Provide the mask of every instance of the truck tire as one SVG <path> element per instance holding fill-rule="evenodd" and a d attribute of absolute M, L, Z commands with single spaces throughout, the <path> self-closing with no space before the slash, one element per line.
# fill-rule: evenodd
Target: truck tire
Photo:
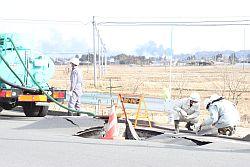
<path fill-rule="evenodd" d="M 0 105 L 0 113 L 3 109 Z"/>
<path fill-rule="evenodd" d="M 29 117 L 37 117 L 39 113 L 40 109 L 40 106 L 35 106 L 35 103 L 27 103 L 22 106 L 23 108 L 23 110 L 26 116 Z"/>
<path fill-rule="evenodd" d="M 15 103 L 10 104 L 8 103 L 2 103 L 1 107 L 6 110 L 10 110 L 14 108 L 15 107 L 16 107 Z"/>
<path fill-rule="evenodd" d="M 40 108 L 38 115 L 38 117 L 42 117 L 46 116 L 48 112 L 48 108 L 50 107 L 46 106 L 39 106 Z"/>

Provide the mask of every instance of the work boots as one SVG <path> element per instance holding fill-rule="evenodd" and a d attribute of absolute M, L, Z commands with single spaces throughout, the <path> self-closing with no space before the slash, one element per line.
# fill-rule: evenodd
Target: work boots
<path fill-rule="evenodd" d="M 190 127 L 194 125 L 193 123 L 189 122 L 187 122 L 188 123 L 184 126 L 189 130 L 192 131 L 194 130 Z"/>
<path fill-rule="evenodd" d="M 181 121 L 177 120 L 174 120 L 175 129 L 174 133 L 177 134 L 179 133 L 179 122 Z"/>
<path fill-rule="evenodd" d="M 221 128 L 218 129 L 218 133 L 223 135 L 232 136 L 235 132 L 236 128 L 234 125 L 233 127 L 231 126 L 227 127 Z"/>

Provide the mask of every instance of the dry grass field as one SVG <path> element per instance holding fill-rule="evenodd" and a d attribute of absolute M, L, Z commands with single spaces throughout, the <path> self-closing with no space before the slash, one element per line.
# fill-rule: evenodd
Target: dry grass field
<path fill-rule="evenodd" d="M 172 99 L 180 98 L 188 96 L 192 91 L 196 91 L 201 94 L 202 101 L 209 96 L 215 93 L 222 95 L 228 99 L 237 103 L 238 110 L 240 111 L 243 125 L 249 126 L 250 116 L 250 67 L 245 67 L 245 68 L 233 66 L 183 66 L 181 67 L 172 67 L 172 80 L 171 84 L 172 90 Z M 93 66 L 80 66 L 81 70 L 82 70 L 85 84 L 84 90 L 87 92 L 109 92 L 110 80 L 111 79 L 112 86 L 122 86 L 119 88 L 112 89 L 112 93 L 142 94 L 147 97 L 154 97 L 163 98 L 163 89 L 170 86 L 170 71 L 169 67 L 144 66 L 114 65 L 107 66 L 107 72 L 100 77 L 97 70 L 98 81 L 95 89 L 93 78 Z M 56 66 L 56 72 L 54 76 L 50 81 L 51 86 L 67 89 L 69 88 L 69 66 Z M 206 113 L 201 102 L 201 106 L 202 112 Z"/>

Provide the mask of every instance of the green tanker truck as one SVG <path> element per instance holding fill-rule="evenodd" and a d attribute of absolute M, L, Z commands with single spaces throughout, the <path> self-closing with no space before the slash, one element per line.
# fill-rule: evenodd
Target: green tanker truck
<path fill-rule="evenodd" d="M 50 87 L 48 84 L 49 79 L 53 76 L 55 67 L 53 62 L 51 58 L 47 56 L 40 53 L 36 53 L 29 49 L 25 48 L 19 43 L 18 44 L 18 39 L 15 34 L 0 34 L 0 107 L 0 111 L 3 109 L 10 110 L 17 106 L 22 106 L 24 112 L 26 116 L 35 117 L 42 117 L 46 115 L 48 111 L 48 107 L 50 102 L 54 100 L 59 101 L 63 101 L 66 97 L 66 91 Z"/>

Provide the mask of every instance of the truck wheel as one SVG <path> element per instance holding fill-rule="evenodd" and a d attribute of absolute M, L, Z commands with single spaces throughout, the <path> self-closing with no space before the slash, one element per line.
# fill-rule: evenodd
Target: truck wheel
<path fill-rule="evenodd" d="M 0 113 L 3 109 L 0 105 Z"/>
<path fill-rule="evenodd" d="M 6 110 L 10 110 L 14 108 L 15 107 L 16 107 L 15 103 L 10 104 L 8 103 L 3 103 L 1 106 L 2 108 Z"/>
<path fill-rule="evenodd" d="M 46 116 L 48 112 L 48 108 L 50 107 L 46 106 L 39 106 L 40 108 L 38 115 L 38 117 L 42 117 Z"/>
<path fill-rule="evenodd" d="M 35 106 L 35 103 L 28 103 L 24 105 L 23 106 L 23 110 L 26 116 L 29 117 L 37 117 L 39 113 L 40 110 L 40 106 Z"/>

